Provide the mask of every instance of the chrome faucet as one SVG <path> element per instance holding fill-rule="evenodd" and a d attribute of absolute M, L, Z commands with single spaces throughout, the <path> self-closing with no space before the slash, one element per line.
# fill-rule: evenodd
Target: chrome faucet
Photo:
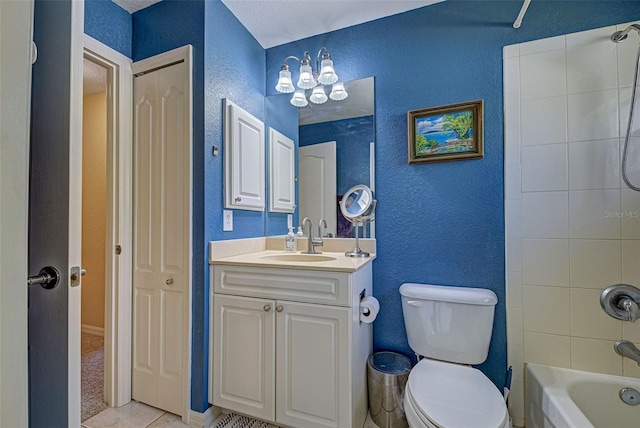
<path fill-rule="evenodd" d="M 323 240 L 321 235 L 317 238 L 313 238 L 313 233 L 312 222 L 308 217 L 304 217 L 302 225 L 304 231 L 308 223 L 309 228 L 308 237 L 308 247 L 307 251 L 302 253 L 309 254 L 321 254 L 321 252 L 317 252 L 315 249 L 316 246 L 323 246 Z M 322 218 L 320 222 L 321 224 L 323 221 L 326 228 L 326 222 Z M 318 226 L 320 233 L 320 224 Z"/>
<path fill-rule="evenodd" d="M 324 231 L 327 227 L 327 223 L 324 217 L 319 220 L 318 229 L 318 236 L 322 241 L 322 239 L 324 236 Z"/>
<path fill-rule="evenodd" d="M 618 355 L 632 359 L 634 361 L 640 366 L 640 351 L 634 344 L 629 341 L 625 340 L 620 340 L 615 343 L 614 347 L 615 351 Z"/>

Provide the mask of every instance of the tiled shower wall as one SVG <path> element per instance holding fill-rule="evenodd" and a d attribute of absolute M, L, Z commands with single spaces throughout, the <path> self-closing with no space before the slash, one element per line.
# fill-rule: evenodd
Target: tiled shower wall
<path fill-rule="evenodd" d="M 622 338 L 630 340 L 640 347 L 640 321 L 633 324 L 613 319 L 604 313 L 599 304 L 600 292 L 610 285 L 623 282 L 640 287 L 640 193 L 628 189 L 622 181 L 620 164 L 629 111 L 638 39 L 634 31 L 625 42 L 617 44 L 610 41 L 612 32 L 626 28 L 628 23 L 504 47 L 505 169 L 505 216 L 506 226 L 508 359 L 514 370 L 509 409 L 517 427 L 524 424 L 524 363 L 535 363 L 640 378 L 640 369 L 634 362 L 616 355 L 613 342 Z M 634 122 L 629 161 L 629 178 L 640 187 L 640 101 Z"/>

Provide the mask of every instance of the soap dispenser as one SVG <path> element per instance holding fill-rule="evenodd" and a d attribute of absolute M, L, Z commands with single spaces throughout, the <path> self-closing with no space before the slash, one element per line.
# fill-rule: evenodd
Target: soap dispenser
<path fill-rule="evenodd" d="M 296 237 L 293 231 L 293 227 L 289 225 L 289 231 L 287 235 L 285 237 L 285 251 L 290 252 L 296 252 L 297 250 L 297 244 Z"/>

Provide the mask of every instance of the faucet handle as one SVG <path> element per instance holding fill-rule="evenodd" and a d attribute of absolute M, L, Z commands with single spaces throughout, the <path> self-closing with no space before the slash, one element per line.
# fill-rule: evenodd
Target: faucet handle
<path fill-rule="evenodd" d="M 327 224 L 327 223 L 324 217 L 323 217 L 319 220 L 318 227 L 318 236 L 321 240 L 324 235 L 324 230 L 328 227 Z"/>
<path fill-rule="evenodd" d="M 618 305 L 627 312 L 628 316 L 628 321 L 635 322 L 640 315 L 640 311 L 637 303 L 633 300 L 626 297 L 622 297 L 619 302 Z"/>

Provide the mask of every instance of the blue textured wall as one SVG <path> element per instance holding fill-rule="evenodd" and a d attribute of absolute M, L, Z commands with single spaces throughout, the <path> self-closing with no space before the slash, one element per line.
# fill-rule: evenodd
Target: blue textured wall
<path fill-rule="evenodd" d="M 280 46 L 267 50 L 267 93 L 272 94 L 282 58 L 308 50 L 315 53 L 323 45 L 331 52 L 338 75 L 345 80 L 376 76 L 376 185 L 378 202 L 376 220 L 378 257 L 374 264 L 374 295 L 381 301 L 381 312 L 374 324 L 374 349 L 390 349 L 413 355 L 407 343 L 398 288 L 404 281 L 491 288 L 498 296 L 492 343 L 488 359 L 480 368 L 499 386 L 503 384 L 506 362 L 505 283 L 503 196 L 503 129 L 502 46 L 639 19 L 639 1 L 533 1 L 521 28 L 513 30 L 512 25 L 522 5 L 522 1 L 448 1 L 443 3 Z M 484 159 L 430 164 L 407 165 L 406 113 L 410 110 L 459 102 L 483 98 L 485 102 L 485 155 Z"/>
<path fill-rule="evenodd" d="M 100 41 L 115 50 L 130 58 L 132 57 L 132 18 L 131 14 L 114 3 L 110 0 L 85 0 L 85 8 L 84 21 L 86 34 Z"/>
<path fill-rule="evenodd" d="M 205 108 L 207 120 L 206 129 L 206 145 L 204 154 L 206 166 L 206 192 L 205 199 L 207 212 L 205 229 L 206 235 L 210 240 L 232 239 L 260 236 L 264 236 L 264 212 L 234 210 L 234 232 L 222 232 L 223 186 L 223 98 L 227 98 L 259 119 L 264 121 L 265 65 L 265 51 L 227 8 L 220 1 L 207 1 L 205 6 L 206 14 L 205 46 L 206 54 L 205 72 L 206 86 L 206 99 Z M 220 155 L 216 158 L 211 157 L 211 148 L 214 144 L 220 148 Z"/>
<path fill-rule="evenodd" d="M 223 4 L 217 1 L 205 1 L 205 62 L 204 66 L 205 86 L 205 144 L 196 148 L 196 156 L 201 156 L 205 168 L 204 181 L 204 239 L 199 242 L 206 251 L 199 260 L 194 254 L 194 265 L 199 262 L 208 266 L 207 241 L 264 236 L 265 218 L 264 212 L 234 210 L 234 232 L 222 232 L 223 182 L 223 98 L 228 98 L 260 120 L 264 120 L 265 66 L 265 51 Z M 202 364 L 202 371 L 194 369 L 192 391 L 192 409 L 203 412 L 207 407 L 208 315 L 209 274 L 207 269 L 204 276 L 205 285 L 201 295 L 194 292 L 194 335 L 193 358 L 194 366 Z M 211 153 L 214 145 L 219 147 L 220 153 L 215 159 Z M 201 373 L 204 377 L 196 380 L 196 375 Z M 204 328 L 196 332 L 196 324 Z M 205 335 L 196 340 L 196 333 Z"/>
<path fill-rule="evenodd" d="M 336 141 L 337 193 L 341 196 L 351 187 L 357 184 L 364 184 L 369 185 L 370 177 L 370 143 L 374 141 L 374 116 L 369 116 L 353 118 L 300 126 L 299 131 L 300 147 L 331 141 Z"/>

